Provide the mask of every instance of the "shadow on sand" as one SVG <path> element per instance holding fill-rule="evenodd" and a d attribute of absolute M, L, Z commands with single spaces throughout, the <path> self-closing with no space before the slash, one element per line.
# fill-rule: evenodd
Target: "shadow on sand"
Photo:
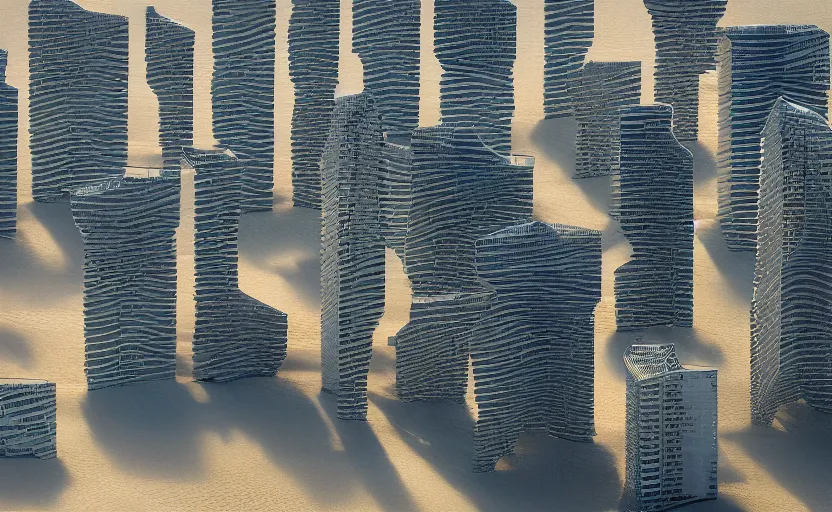
<path fill-rule="evenodd" d="M 46 509 L 53 507 L 70 482 L 66 469 L 60 459 L 39 460 L 32 458 L 23 458 L 19 459 L 0 459 L 0 500 L 12 510 L 37 508 Z"/>
<path fill-rule="evenodd" d="M 0 327 L 0 359 L 5 360 L 10 360 L 19 366 L 24 368 L 28 368 L 32 362 L 32 350 L 28 339 L 20 332 L 4 327 Z"/>
<path fill-rule="evenodd" d="M 699 239 L 713 261 L 715 266 L 736 296 L 749 304 L 752 298 L 756 254 L 752 251 L 732 252 L 728 248 L 720 229 L 719 222 L 715 220 L 710 220 L 702 223 L 697 228 L 695 237 Z"/>

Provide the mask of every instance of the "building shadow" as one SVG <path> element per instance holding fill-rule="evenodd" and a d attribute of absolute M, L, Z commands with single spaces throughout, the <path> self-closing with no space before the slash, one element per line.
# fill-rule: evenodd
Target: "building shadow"
<path fill-rule="evenodd" d="M 571 176 L 574 171 L 576 156 L 576 147 L 575 143 L 577 130 L 577 121 L 572 117 L 540 120 L 530 134 L 531 141 L 543 154 Z"/>
<path fill-rule="evenodd" d="M 697 187 L 713 184 L 714 188 L 716 186 L 717 172 L 717 163 L 713 156 L 713 153 L 707 148 L 703 146 L 699 141 L 694 142 L 687 142 L 683 144 L 694 155 L 694 186 Z"/>
<path fill-rule="evenodd" d="M 15 364 L 24 368 L 29 368 L 32 362 L 32 349 L 28 339 L 20 332 L 4 327 L 0 327 L 0 360 L 10 360 Z"/>
<path fill-rule="evenodd" d="M 70 479 L 64 465 L 59 458 L 46 460 L 31 458 L 10 459 L 0 459 L 0 508 L 4 510 L 47 509 L 54 507 L 70 483 Z"/>
<path fill-rule="evenodd" d="M 713 261 L 716 268 L 733 293 L 749 305 L 753 295 L 753 286 L 756 254 L 752 251 L 741 251 L 733 252 L 729 250 L 721 231 L 718 220 L 709 220 L 701 223 L 697 228 L 695 237 L 699 239 Z"/>

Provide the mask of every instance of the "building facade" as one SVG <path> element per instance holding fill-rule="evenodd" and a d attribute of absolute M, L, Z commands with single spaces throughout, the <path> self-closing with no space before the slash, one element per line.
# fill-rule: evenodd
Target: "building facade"
<path fill-rule="evenodd" d="M 569 83 L 584 65 L 584 61 L 594 37 L 594 0 L 545 0 L 545 56 L 544 79 L 544 110 L 546 119 L 574 116 L 574 102 L 569 93 Z"/>
<path fill-rule="evenodd" d="M 47 381 L 14 379 L 0 379 L 0 457 L 35 457 L 41 459 L 49 459 L 57 456 L 56 443 L 56 385 Z"/>
<path fill-rule="evenodd" d="M 6 70 L 8 55 L 7 51 L 0 49 L 0 238 L 15 238 L 17 231 L 17 175 L 18 161 L 17 157 L 18 139 L 18 90 L 6 83 Z"/>

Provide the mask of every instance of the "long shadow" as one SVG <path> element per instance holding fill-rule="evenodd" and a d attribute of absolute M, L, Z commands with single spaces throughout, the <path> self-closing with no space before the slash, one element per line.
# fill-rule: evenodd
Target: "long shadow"
<path fill-rule="evenodd" d="M 0 327 L 0 360 L 12 360 L 18 365 L 24 368 L 28 368 L 32 362 L 32 351 L 28 339 L 20 332 L 4 327 Z"/>
<path fill-rule="evenodd" d="M 708 184 L 715 180 L 717 176 L 717 164 L 713 156 L 712 152 L 697 141 L 698 142 L 688 142 L 683 145 L 691 151 L 694 157 L 694 185 L 697 187 Z"/>
<path fill-rule="evenodd" d="M 828 510 L 832 501 L 832 487 L 830 477 L 830 462 L 832 458 L 832 415 L 827 415 L 814 410 L 802 403 L 787 405 L 778 413 L 776 420 L 783 426 L 783 430 L 771 428 L 753 426 L 738 433 L 727 434 L 726 437 L 737 443 L 784 487 L 792 494 L 799 499 L 811 510 Z"/>
<path fill-rule="evenodd" d="M 517 444 L 516 454 L 501 461 L 509 467 L 490 474 L 477 474 L 472 471 L 473 437 L 473 421 L 464 406 L 445 404 L 406 404 L 376 395 L 371 395 L 371 400 L 383 413 L 408 445 L 443 476 L 453 487 L 465 495 L 481 511 L 528 510 L 615 510 L 620 498 L 621 484 L 614 458 L 606 449 L 596 444 L 574 443 L 550 438 L 544 435 L 524 435 Z"/>
<path fill-rule="evenodd" d="M 41 460 L 29 458 L 19 459 L 0 459 L 0 509 L 5 510 L 38 509 L 47 509 L 55 506 L 58 500 L 70 483 L 70 479 L 64 465 L 60 459 Z"/>
<path fill-rule="evenodd" d="M 753 293 L 753 286 L 755 262 L 756 257 L 753 251 L 732 252 L 728 248 L 720 229 L 718 221 L 709 221 L 697 227 L 696 236 L 702 243 L 724 280 L 728 283 L 731 290 L 746 302 L 750 303 Z"/>

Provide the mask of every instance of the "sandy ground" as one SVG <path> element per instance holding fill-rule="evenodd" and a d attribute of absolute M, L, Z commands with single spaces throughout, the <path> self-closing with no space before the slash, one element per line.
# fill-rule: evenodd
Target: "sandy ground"
<path fill-rule="evenodd" d="M 0 243 L 0 376 L 45 378 L 58 383 L 58 460 L 0 460 L 0 509 L 121 510 L 521 510 L 586 511 L 617 510 L 623 483 L 624 462 L 625 372 L 621 355 L 635 336 L 614 333 L 613 270 L 628 260 L 629 246 L 607 214 L 610 187 L 607 179 L 572 181 L 575 125 L 572 120 L 542 121 L 543 0 L 515 0 L 519 10 L 516 110 L 513 139 L 515 152 L 536 155 L 535 216 L 540 220 L 592 227 L 604 232 L 604 297 L 596 313 L 596 443 L 580 445 L 533 435 L 522 438 L 516 455 L 502 460 L 496 474 L 472 474 L 470 468 L 474 406 L 403 404 L 394 397 L 394 351 L 385 340 L 407 321 L 409 302 L 407 281 L 397 257 L 388 251 L 387 311 L 378 329 L 371 375 L 369 422 L 352 423 L 335 420 L 333 397 L 319 394 L 319 222 L 316 212 L 291 208 L 289 133 L 293 97 L 288 75 L 287 30 L 290 1 L 278 0 L 276 121 L 275 212 L 245 216 L 241 234 L 241 283 L 247 293 L 290 314 L 289 355 L 277 379 L 252 379 L 224 385 L 202 385 L 191 381 L 190 346 L 193 327 L 192 176 L 185 177 L 179 247 L 179 369 L 177 381 L 87 393 L 83 374 L 82 245 L 67 206 L 32 203 L 27 124 L 26 0 L 0 0 L 0 46 L 10 50 L 9 82 L 21 90 L 19 239 Z M 715 221 L 716 76 L 702 78 L 701 141 L 691 146 L 696 158 L 695 326 L 693 330 L 656 329 L 644 334 L 645 340 L 676 342 L 682 362 L 717 367 L 720 371 L 720 501 L 692 506 L 687 510 L 756 511 L 829 510 L 831 500 L 832 420 L 797 404 L 781 412 L 770 430 L 749 426 L 749 311 L 754 255 L 728 253 Z M 144 78 L 144 2 L 137 0 L 81 0 L 85 8 L 131 16 L 130 159 L 133 165 L 159 161 L 157 103 Z M 596 0 L 596 40 L 589 57 L 598 60 L 643 60 L 644 103 L 652 102 L 653 42 L 649 16 L 640 0 Z M 210 146 L 211 0 L 158 0 L 156 9 L 196 30 L 196 143 Z M 813 23 L 832 31 L 830 0 L 731 0 L 722 25 L 761 23 Z M 424 5 L 421 125 L 438 123 L 439 66 L 432 54 L 432 1 Z M 359 92 L 362 86 L 360 61 L 350 51 L 350 18 L 343 17 L 341 92 Z M 346 13 L 351 1 L 341 0 Z"/>

